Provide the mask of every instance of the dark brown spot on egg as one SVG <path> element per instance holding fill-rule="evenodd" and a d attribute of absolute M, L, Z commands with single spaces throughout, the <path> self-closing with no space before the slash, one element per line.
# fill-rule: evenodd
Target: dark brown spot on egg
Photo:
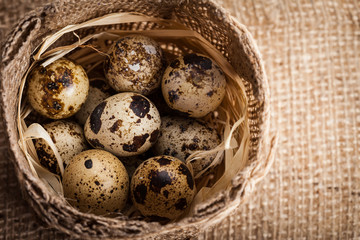
<path fill-rule="evenodd" d="M 167 122 L 165 126 L 168 127 L 174 124 L 172 123 L 174 122 L 168 121 L 170 122 Z"/>
<path fill-rule="evenodd" d="M 210 97 L 213 95 L 214 91 L 212 90 L 210 91 L 206 94 L 209 98 Z"/>
<path fill-rule="evenodd" d="M 113 133 L 119 130 L 119 129 L 122 125 L 123 121 L 119 119 L 120 120 L 118 120 L 112 125 L 113 126 L 109 128 L 109 131 Z"/>
<path fill-rule="evenodd" d="M 203 88 L 204 86 L 203 78 L 201 76 L 204 74 L 202 73 L 201 73 L 194 71 L 190 71 L 190 77 L 189 75 L 186 79 L 186 81 L 190 83 L 196 87 L 199 88 Z M 200 74 L 200 77 L 199 75 Z"/>
<path fill-rule="evenodd" d="M 104 148 L 104 145 L 100 143 L 101 142 L 97 139 L 88 139 L 88 141 L 92 147 L 93 146 L 95 148 Z"/>
<path fill-rule="evenodd" d="M 191 140 L 195 143 L 199 143 L 200 141 L 200 139 L 196 136 Z"/>
<path fill-rule="evenodd" d="M 94 183 L 98 186 L 100 185 L 100 182 L 96 180 Z"/>
<path fill-rule="evenodd" d="M 180 124 L 179 128 L 180 126 L 180 132 L 182 133 L 186 131 L 188 127 L 181 124 Z"/>
<path fill-rule="evenodd" d="M 179 78 L 180 76 L 179 70 L 172 70 L 171 72 L 170 70 L 169 77 L 171 77 L 170 79 L 165 81 L 165 85 L 166 84 L 170 83 L 170 80 Z M 171 76 L 175 75 L 174 76 L 174 77 Z"/>
<path fill-rule="evenodd" d="M 185 144 L 185 142 L 182 146 L 181 150 L 184 151 L 189 150 L 194 151 L 199 149 L 199 147 L 197 143 Z"/>
<path fill-rule="evenodd" d="M 68 111 L 72 112 L 74 109 L 74 107 L 73 106 L 69 106 L 68 109 Z"/>
<path fill-rule="evenodd" d="M 42 98 L 42 105 L 45 110 L 46 108 L 47 114 L 49 114 L 50 116 L 54 116 L 59 113 L 63 109 L 64 103 L 59 99 L 55 98 L 53 94 L 46 92 L 44 96 Z"/>
<path fill-rule="evenodd" d="M 133 192 L 133 195 L 136 202 L 140 204 L 144 204 L 147 193 L 147 188 L 144 184 L 140 184 L 136 186 Z"/>
<path fill-rule="evenodd" d="M 153 119 L 151 118 L 153 117 L 149 114 L 146 115 L 149 120 Z"/>
<path fill-rule="evenodd" d="M 146 140 L 149 136 L 150 135 L 146 133 L 146 134 L 138 136 L 134 136 L 132 144 L 124 144 L 123 146 L 123 150 L 129 152 L 136 152 L 139 148 L 143 146 L 143 145 L 146 141 Z"/>
<path fill-rule="evenodd" d="M 172 161 L 169 159 L 165 157 L 161 157 L 161 158 L 155 160 L 161 165 L 159 166 L 169 165 Z"/>
<path fill-rule="evenodd" d="M 188 149 L 192 151 L 199 149 L 199 147 L 197 143 L 191 143 L 190 145 L 189 143 Z"/>
<path fill-rule="evenodd" d="M 212 63 L 211 59 L 210 59 L 206 57 L 200 56 L 196 54 L 188 54 L 183 57 L 184 62 L 186 65 L 190 65 L 199 66 L 201 69 L 208 70 L 212 68 Z"/>
<path fill-rule="evenodd" d="M 50 154 L 46 151 L 45 150 L 46 146 L 44 145 L 40 145 L 40 147 L 36 148 L 37 153 L 41 164 L 42 165 L 47 168 L 47 169 L 53 173 L 58 174 L 59 169 L 58 166 L 55 156 L 55 155 Z"/>
<path fill-rule="evenodd" d="M 139 119 L 135 122 L 137 123 L 141 123 L 141 119 Z"/>
<path fill-rule="evenodd" d="M 56 100 L 51 103 L 53 104 L 52 107 L 53 108 L 57 110 L 61 110 L 62 108 L 62 104 L 61 104 L 57 101 Z"/>
<path fill-rule="evenodd" d="M 169 99 L 170 103 L 173 103 L 179 99 L 179 95 L 178 94 L 179 90 L 173 91 L 175 90 L 170 90 L 169 92 L 168 90 Z"/>
<path fill-rule="evenodd" d="M 187 202 L 185 198 L 180 198 L 175 204 L 175 208 L 178 210 L 182 210 L 186 209 L 187 205 Z"/>
<path fill-rule="evenodd" d="M 73 77 L 72 70 L 65 67 L 58 67 L 57 69 L 56 67 L 56 72 L 59 73 L 57 77 L 56 81 L 62 84 L 62 86 L 66 88 L 67 87 L 71 86 L 73 83 Z"/>
<path fill-rule="evenodd" d="M 58 90 L 59 89 L 59 85 L 55 82 L 48 82 L 46 86 L 47 88 L 48 89 L 52 91 L 54 90 Z"/>
<path fill-rule="evenodd" d="M 186 176 L 187 182 L 188 185 L 191 190 L 193 190 L 194 184 L 193 178 L 191 173 L 189 169 L 185 166 L 187 165 L 181 164 L 178 168 L 179 172 L 184 175 Z"/>
<path fill-rule="evenodd" d="M 205 145 L 204 145 L 202 149 L 205 150 L 210 150 L 210 147 Z"/>
<path fill-rule="evenodd" d="M 150 105 L 149 101 L 145 98 L 139 95 L 136 95 L 131 97 L 133 100 L 130 105 L 130 109 L 134 112 L 135 115 L 141 118 L 145 117 L 146 115 L 150 110 Z"/>
<path fill-rule="evenodd" d="M 82 134 L 73 129 L 69 131 L 70 136 L 81 138 L 82 138 Z"/>
<path fill-rule="evenodd" d="M 164 171 L 151 170 L 151 171 L 148 178 L 150 179 L 150 190 L 156 193 L 160 193 L 162 188 L 168 185 L 170 185 L 172 184 L 172 180 L 168 172 L 163 170 Z"/>
<path fill-rule="evenodd" d="M 151 133 L 149 141 L 152 143 L 156 141 L 159 135 L 159 130 L 157 129 L 155 130 Z"/>
<path fill-rule="evenodd" d="M 87 159 L 89 160 L 86 160 L 84 164 L 87 169 L 91 169 L 93 165 L 93 163 L 91 159 Z"/>
<path fill-rule="evenodd" d="M 96 134 L 100 131 L 101 125 L 102 125 L 101 116 L 107 103 L 106 101 L 105 101 L 97 105 L 93 111 L 90 116 L 90 127 L 92 131 Z"/>

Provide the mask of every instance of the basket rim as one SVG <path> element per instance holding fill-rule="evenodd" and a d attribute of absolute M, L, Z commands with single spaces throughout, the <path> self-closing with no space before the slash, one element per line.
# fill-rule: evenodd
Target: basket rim
<path fill-rule="evenodd" d="M 4 86 L 2 74 L 5 67 L 10 65 L 14 58 L 10 59 L 6 58 L 6 49 L 12 42 L 17 29 L 21 29 L 26 22 L 32 19 L 38 20 L 43 16 L 43 12 L 48 11 L 49 5 L 43 7 L 32 11 L 19 22 L 13 32 L 9 34 L 2 46 L 2 54 L 0 58 L 1 62 L 0 65 L 1 69 L 0 74 L 1 84 L 0 88 L 1 92 L 1 97 L 0 101 L 4 124 L 7 136 L 9 140 L 6 143 L 11 151 L 9 157 L 14 164 L 17 175 L 19 181 L 27 181 L 26 186 L 21 186 L 28 202 L 32 205 L 38 215 L 42 216 L 47 210 L 35 205 L 31 196 L 28 196 L 30 190 L 36 189 L 46 196 L 50 204 L 54 204 L 58 200 L 58 196 L 52 196 L 46 193 L 47 189 L 41 182 L 28 171 L 20 166 L 20 160 L 25 159 L 16 142 L 14 138 L 15 133 L 9 128 L 8 123 L 11 119 L 8 113 L 9 110 L 5 104 L 6 98 L 6 90 Z M 268 81 L 266 76 L 264 64 L 257 46 L 252 36 L 245 26 L 240 23 L 225 10 L 212 0 L 196 0 L 208 3 L 212 8 L 218 10 L 217 14 L 234 26 L 234 34 L 240 37 L 241 31 L 247 37 L 252 51 L 253 57 L 257 62 L 261 74 L 262 84 L 262 99 L 264 106 L 264 113 L 261 113 L 263 120 L 259 125 L 262 133 L 268 133 L 270 122 L 270 114 L 268 114 L 270 106 L 269 91 Z M 231 200 L 225 210 L 226 214 L 223 214 L 219 211 L 201 218 L 190 221 L 188 219 L 184 219 L 178 222 L 161 226 L 157 223 L 146 223 L 149 227 L 154 226 L 160 227 L 160 231 L 174 231 L 179 228 L 184 228 L 185 225 L 189 227 L 196 227 L 198 225 L 211 225 L 220 221 L 235 208 L 240 205 L 240 201 Z M 66 233 L 72 233 L 69 229 L 60 225 L 55 225 L 46 218 L 48 224 Z M 261 133 L 259 151 L 255 154 L 259 155 L 262 150 L 268 155 L 269 150 L 264 147 L 262 143 L 265 135 Z M 159 232 L 150 232 L 143 234 L 134 236 L 149 237 L 154 236 L 159 234 Z M 90 214 L 85 214 L 72 209 L 67 209 L 73 213 L 84 217 Z M 110 221 L 106 218 L 97 216 L 95 218 L 101 221 Z M 227 190 L 218 193 L 216 197 L 222 197 Z M 182 4 L 186 4 L 187 1 L 179 1 L 178 6 Z M 55 5 L 61 3 L 58 0 Z M 94 214 L 90 216 L 94 219 Z"/>

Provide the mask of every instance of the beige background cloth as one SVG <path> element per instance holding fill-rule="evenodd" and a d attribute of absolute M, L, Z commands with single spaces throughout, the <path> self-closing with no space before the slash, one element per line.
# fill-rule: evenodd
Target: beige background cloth
<path fill-rule="evenodd" d="M 272 99 L 272 130 L 278 131 L 279 143 L 276 158 L 272 169 L 266 178 L 256 186 L 256 190 L 248 201 L 222 222 L 200 235 L 199 239 L 211 238 L 222 239 L 360 239 L 360 68 L 360 0 L 224 0 L 219 2 L 243 23 L 250 31 L 256 40 L 262 54 L 268 76 Z M 66 235 L 44 226 L 22 198 L 12 164 L 6 156 L 4 129 L 0 126 L 0 239 L 69 239 Z M 46 2 L 45 0 L 0 0 L 0 27 L 1 39 L 26 12 Z"/>

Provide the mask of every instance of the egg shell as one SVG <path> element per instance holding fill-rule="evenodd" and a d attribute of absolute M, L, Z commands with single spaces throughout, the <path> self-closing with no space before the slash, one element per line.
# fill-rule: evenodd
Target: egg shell
<path fill-rule="evenodd" d="M 55 61 L 46 67 L 38 66 L 32 71 L 28 78 L 28 85 L 27 96 L 32 107 L 40 114 L 51 119 L 62 119 L 67 118 L 75 114 L 86 100 L 89 88 L 89 81 L 85 71 L 81 66 L 65 59 L 61 59 Z"/>
<path fill-rule="evenodd" d="M 198 118 L 202 117 L 215 110 L 221 103 L 225 95 L 226 79 L 224 74 L 218 65 L 211 59 L 203 55 L 197 54 L 188 54 L 172 61 L 166 69 L 163 76 L 161 86 L 163 95 L 166 102 L 169 106 L 171 108 L 184 113 L 191 117 Z"/>
<path fill-rule="evenodd" d="M 53 122 L 43 125 L 44 129 L 47 131 L 55 145 L 63 161 L 64 167 L 65 168 L 73 157 L 84 150 L 88 149 L 87 141 L 86 141 L 84 136 L 82 127 L 78 123 L 62 120 L 58 120 Z M 60 170 L 55 156 L 52 150 L 48 144 L 42 139 L 37 139 L 35 142 L 35 147 L 41 164 L 54 173 L 60 175 Z"/>
<path fill-rule="evenodd" d="M 140 35 L 130 35 L 116 41 L 109 49 L 109 57 L 105 60 L 104 67 L 104 73 L 110 85 L 118 92 L 127 91 L 140 93 L 144 95 L 148 94 L 160 86 L 161 79 L 164 67 L 163 53 L 158 43 L 152 39 L 148 37 Z"/>
<path fill-rule="evenodd" d="M 98 215 L 108 214 L 121 211 L 124 207 L 128 198 L 129 184 L 129 178 L 125 168 L 119 159 L 110 153 L 102 150 L 92 149 L 83 152 L 75 156 L 70 162 L 63 175 L 63 183 L 64 195 L 70 204 L 83 212 L 89 212 Z"/>
<path fill-rule="evenodd" d="M 196 151 L 203 150 L 209 150 L 213 149 L 221 143 L 221 140 L 216 130 L 201 122 L 191 118 L 178 117 L 172 116 L 163 116 L 158 140 L 152 149 L 156 155 L 171 155 L 185 162 L 188 156 L 189 156 Z M 210 165 L 216 156 L 216 152 L 204 158 L 196 159 L 191 162 L 195 176 L 201 171 Z"/>
<path fill-rule="evenodd" d="M 126 92 L 117 94 L 106 99 L 95 108 L 87 120 L 84 127 L 85 136 L 89 143 L 95 148 L 104 149 L 118 156 L 124 157 L 137 155 L 145 152 L 154 144 L 158 136 L 161 122 L 159 113 L 154 104 L 145 97 L 137 93 Z"/>
<path fill-rule="evenodd" d="M 94 80 L 90 81 L 90 86 L 88 96 L 85 102 L 78 112 L 74 115 L 79 124 L 84 125 L 88 117 L 96 106 L 104 100 L 112 95 L 114 95 L 116 92 L 109 86 L 105 80 L 104 80 L 96 79 L 98 80 Z"/>
<path fill-rule="evenodd" d="M 174 219 L 182 215 L 187 207 L 189 207 L 194 197 L 196 189 L 192 174 L 184 163 L 178 159 L 171 156 L 157 156 L 147 160 L 140 165 L 135 172 L 131 180 L 130 190 L 132 199 L 135 207 L 145 216 L 153 220 L 166 221 Z"/>

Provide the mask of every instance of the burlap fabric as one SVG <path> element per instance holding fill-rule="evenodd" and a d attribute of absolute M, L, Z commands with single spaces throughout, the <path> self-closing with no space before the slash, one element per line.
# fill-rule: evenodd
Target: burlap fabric
<path fill-rule="evenodd" d="M 247 238 L 251 239 L 268 238 L 324 238 L 359 238 L 360 175 L 358 166 L 359 158 L 358 148 L 360 118 L 358 110 L 360 106 L 359 51 L 359 32 L 360 3 L 356 1 L 257 1 L 226 1 L 222 2 L 253 34 L 263 55 L 268 76 L 272 98 L 272 127 L 279 132 L 279 146 L 274 166 L 264 181 L 257 186 L 255 192 L 247 203 L 219 224 L 201 234 L 198 238 L 232 239 Z M 18 185 L 11 165 L 5 156 L 1 158 L 0 174 L 2 178 L 0 185 L 1 202 L 0 207 L 0 226 L 2 230 L 1 237 L 5 239 L 69 239 L 65 235 L 42 226 L 26 202 L 22 201 Z M 41 2 L 19 1 L 6 1 L 1 4 L 0 26 L 4 32 L 9 30 L 16 19 Z M 1 147 L 2 154 L 8 150 Z M 2 138 L 1 146 L 6 139 Z"/>

